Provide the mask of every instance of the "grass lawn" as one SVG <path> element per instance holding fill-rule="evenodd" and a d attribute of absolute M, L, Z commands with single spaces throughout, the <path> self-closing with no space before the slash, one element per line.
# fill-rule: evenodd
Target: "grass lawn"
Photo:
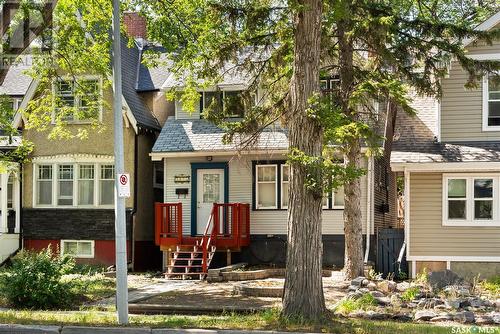
<path fill-rule="evenodd" d="M 451 333 L 451 327 L 442 327 L 425 324 L 417 324 L 396 322 L 355 320 L 340 318 L 335 318 L 329 323 L 319 326 L 302 325 L 280 320 L 279 315 L 279 310 L 276 309 L 247 315 L 233 314 L 193 316 L 185 315 L 130 315 L 130 326 L 176 328 L 236 329 L 255 329 L 297 331 L 309 331 L 357 334 L 377 334 L 382 333 L 415 334 L 424 333 L 428 334 Z M 112 312 L 86 311 L 77 312 L 73 311 L 9 311 L 0 312 L 0 323 L 53 325 L 108 326 L 117 326 L 116 313 Z"/>

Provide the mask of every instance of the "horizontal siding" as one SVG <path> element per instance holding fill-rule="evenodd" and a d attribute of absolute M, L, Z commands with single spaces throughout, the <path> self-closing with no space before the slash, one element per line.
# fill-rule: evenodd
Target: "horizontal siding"
<path fill-rule="evenodd" d="M 199 158 L 172 158 L 166 159 L 165 165 L 166 173 L 166 182 L 164 198 L 165 202 L 181 202 L 183 206 L 183 233 L 187 235 L 191 232 L 190 228 L 191 210 L 191 184 L 177 185 L 174 182 L 174 176 L 178 174 L 184 174 L 191 175 L 191 168 L 190 164 L 193 162 L 207 162 L 203 156 Z M 270 159 L 275 160 L 280 159 L 280 157 L 274 156 L 259 157 L 255 156 L 251 157 L 214 157 L 213 162 L 229 161 L 229 202 L 235 202 L 248 203 L 252 206 L 252 160 Z M 287 234 L 287 210 L 252 210 L 250 219 L 251 223 L 251 234 Z M 343 210 L 323 210 L 323 234 L 343 234 Z M 363 221 L 363 233 L 366 229 L 366 176 L 361 179 L 362 189 L 362 195 L 361 202 Z M 189 195 L 185 198 L 179 199 L 175 193 L 175 188 L 189 188 Z"/>
<path fill-rule="evenodd" d="M 191 112 L 183 109 L 181 101 L 176 100 L 175 103 L 175 115 L 176 119 L 200 119 L 200 104 L 198 103 L 196 104 L 195 111 Z"/>
<path fill-rule="evenodd" d="M 442 226 L 442 173 L 411 173 L 410 178 L 410 216 L 409 233 L 410 238 L 409 255 L 414 256 L 500 256 L 500 227 L 462 227 Z"/>
<path fill-rule="evenodd" d="M 450 71 L 449 76 L 442 81 L 442 87 L 443 91 L 441 103 L 441 137 L 442 141 L 459 141 L 500 140 L 500 131 L 482 131 L 482 82 L 480 82 L 478 88 L 469 90 L 464 88 L 468 78 L 467 72 L 460 66 L 458 62 L 453 62 Z M 496 54 L 500 53 L 500 40 L 495 40 L 491 46 L 483 41 L 476 41 L 467 48 L 469 54 L 473 55 L 482 54 Z"/>

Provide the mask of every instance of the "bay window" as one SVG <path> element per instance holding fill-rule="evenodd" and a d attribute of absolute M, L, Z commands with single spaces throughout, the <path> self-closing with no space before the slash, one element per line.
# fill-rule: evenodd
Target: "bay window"
<path fill-rule="evenodd" d="M 114 203 L 114 166 L 111 164 L 93 163 L 56 163 L 52 164 L 34 164 L 34 171 L 35 178 L 34 187 L 34 205 L 40 207 L 111 207 Z"/>
<path fill-rule="evenodd" d="M 443 225 L 454 226 L 484 226 L 495 225 L 499 223 L 498 204 L 498 192 L 499 176 L 474 176 L 444 175 L 443 180 Z"/>

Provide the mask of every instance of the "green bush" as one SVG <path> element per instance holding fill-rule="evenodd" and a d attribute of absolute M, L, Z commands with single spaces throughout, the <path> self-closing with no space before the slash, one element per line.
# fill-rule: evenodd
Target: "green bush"
<path fill-rule="evenodd" d="M 41 309 L 47 309 L 65 307 L 71 304 L 76 296 L 72 290 L 73 282 L 62 279 L 62 276 L 71 272 L 75 265 L 73 259 L 69 257 L 61 257 L 53 253 L 50 247 L 41 252 L 23 251 L 13 258 L 11 266 L 5 269 L 4 273 L 0 277 L 0 293 L 12 306 L 20 308 Z"/>
<path fill-rule="evenodd" d="M 377 305 L 376 299 L 369 293 L 366 293 L 359 297 L 360 298 L 355 298 L 351 297 L 345 298 L 340 301 L 335 308 L 336 312 L 343 315 L 347 315 L 352 312 L 358 310 L 367 310 Z"/>
<path fill-rule="evenodd" d="M 401 298 L 404 301 L 408 302 L 412 301 L 417 298 L 420 293 L 420 289 L 418 286 L 414 286 L 407 289 L 407 290 L 402 293 Z"/>

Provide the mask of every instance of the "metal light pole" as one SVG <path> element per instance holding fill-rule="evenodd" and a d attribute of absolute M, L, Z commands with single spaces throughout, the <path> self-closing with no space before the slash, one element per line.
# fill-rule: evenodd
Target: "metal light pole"
<path fill-rule="evenodd" d="M 115 236 L 116 258 L 116 303 L 119 324 L 128 324 L 128 301 L 127 278 L 127 260 L 126 239 L 125 206 L 125 198 L 119 196 L 119 175 L 124 173 L 124 148 L 123 137 L 122 92 L 121 57 L 120 11 L 120 0 L 113 0 L 113 14 L 112 18 L 113 34 L 113 52 L 112 56 L 113 72 L 113 83 L 114 93 L 113 100 L 114 122 L 114 145 L 115 167 Z"/>

